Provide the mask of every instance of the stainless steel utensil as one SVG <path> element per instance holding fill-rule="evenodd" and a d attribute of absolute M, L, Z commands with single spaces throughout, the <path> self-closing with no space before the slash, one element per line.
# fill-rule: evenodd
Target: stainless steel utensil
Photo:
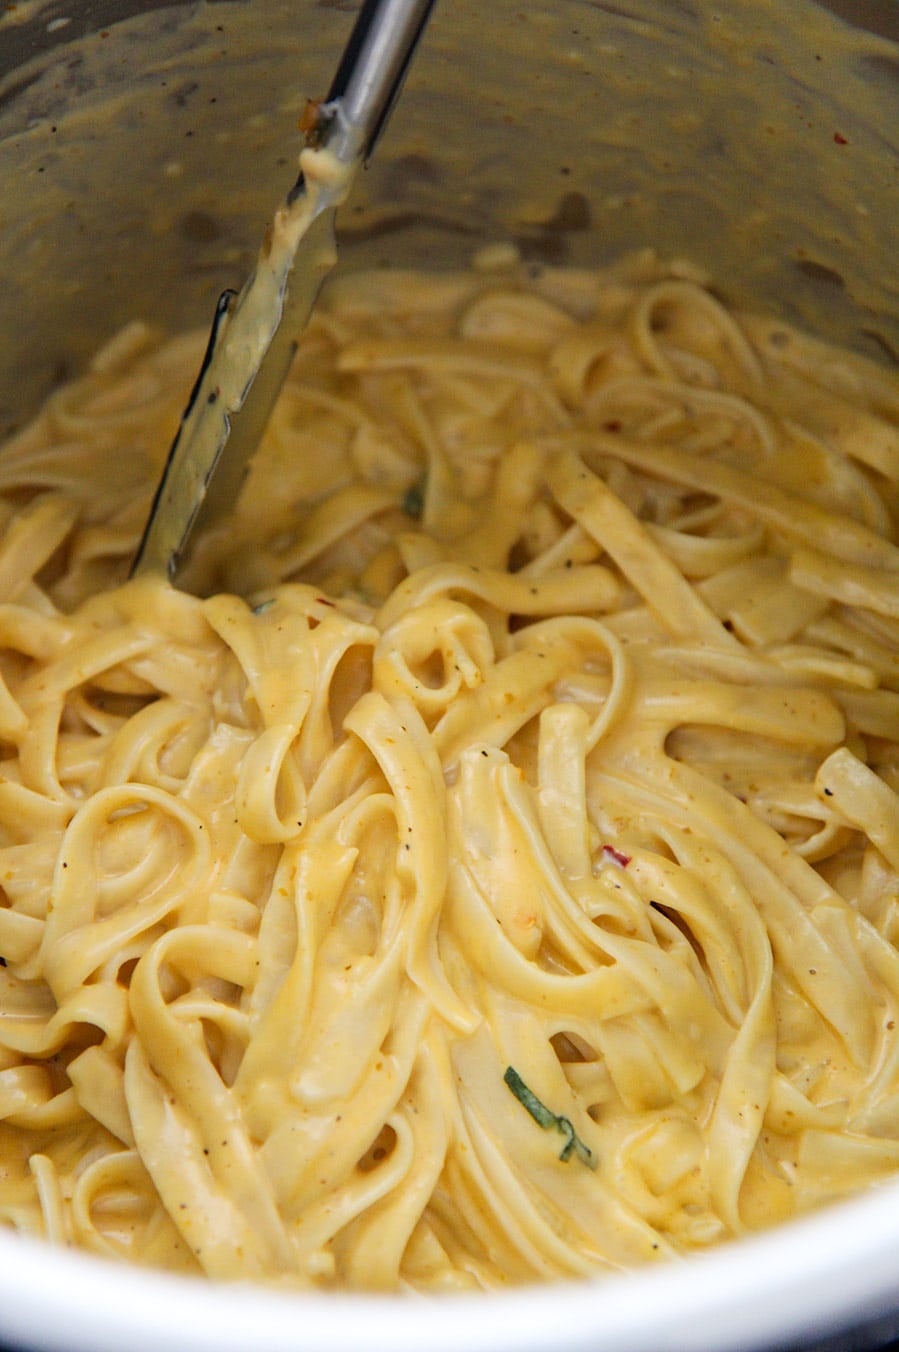
<path fill-rule="evenodd" d="M 132 569 L 132 575 L 160 571 L 175 580 L 196 526 L 220 519 L 234 504 L 322 284 L 336 261 L 334 226 L 336 209 L 346 197 L 358 167 L 370 156 L 395 101 L 435 0 L 364 0 L 326 100 L 314 109 L 307 150 L 301 157 L 301 173 L 266 233 L 253 273 L 239 294 L 226 290 L 219 299 L 205 357 L 162 476 Z"/>

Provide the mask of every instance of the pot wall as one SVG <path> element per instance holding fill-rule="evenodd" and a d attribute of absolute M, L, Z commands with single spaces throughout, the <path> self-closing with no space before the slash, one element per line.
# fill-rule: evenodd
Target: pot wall
<path fill-rule="evenodd" d="M 642 245 L 690 257 L 709 269 L 731 300 L 754 302 L 891 361 L 899 351 L 899 283 L 895 261 L 899 107 L 899 5 L 893 0 L 770 3 L 766 0 L 619 0 L 617 4 L 440 0 L 390 129 L 341 218 L 342 267 L 378 264 L 459 267 L 486 240 L 514 239 L 535 263 L 593 263 Z M 218 290 L 243 281 L 271 210 L 294 178 L 304 100 L 324 93 L 356 7 L 350 3 L 216 0 L 190 4 L 81 3 L 77 7 L 22 0 L 0 18 L 0 431 L 28 412 L 59 375 L 78 367 L 104 338 L 135 315 L 171 327 L 208 323 Z"/>

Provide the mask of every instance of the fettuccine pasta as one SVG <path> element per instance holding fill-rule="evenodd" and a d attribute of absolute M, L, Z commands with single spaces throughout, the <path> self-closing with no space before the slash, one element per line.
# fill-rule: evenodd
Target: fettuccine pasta
<path fill-rule="evenodd" d="M 745 1235 L 892 1176 L 899 1163 L 899 383 L 871 361 L 827 347 L 772 319 L 728 311 L 695 268 L 640 255 L 600 273 L 535 270 L 495 248 L 465 275 L 366 274 L 337 280 L 314 318 L 232 521 L 198 542 L 183 591 L 156 577 L 126 581 L 152 491 L 203 348 L 201 334 L 165 340 L 134 323 L 0 453 L 0 1216 L 6 1225 L 105 1256 L 232 1280 L 431 1293 L 601 1274 Z"/>

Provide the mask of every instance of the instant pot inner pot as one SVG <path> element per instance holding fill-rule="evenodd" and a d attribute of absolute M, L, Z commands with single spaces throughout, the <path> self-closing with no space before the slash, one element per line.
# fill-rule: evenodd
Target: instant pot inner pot
<path fill-rule="evenodd" d="M 894 256 L 899 129 L 899 4 L 747 0 L 619 0 L 615 3 L 441 0 L 391 126 L 339 223 L 342 267 L 377 264 L 459 267 L 486 241 L 512 239 L 535 264 L 595 263 L 641 245 L 692 258 L 708 269 L 731 301 L 751 301 L 892 362 L 899 351 L 899 279 Z M 0 433 L 29 413 L 55 380 L 77 368 L 116 327 L 137 316 L 170 328 L 208 324 L 218 290 L 243 281 L 271 211 L 294 177 L 304 102 L 325 93 L 356 4 L 207 1 L 199 4 L 39 3 L 23 0 L 0 14 Z"/>
<path fill-rule="evenodd" d="M 899 311 L 895 211 L 899 173 L 899 3 L 887 1 L 649 0 L 527 0 L 441 0 L 391 127 L 340 218 L 341 266 L 461 267 L 485 242 L 514 241 L 533 266 L 598 263 L 640 246 L 690 258 L 708 270 L 729 301 L 758 306 L 891 363 L 899 362 Z M 247 275 L 269 214 L 295 176 L 304 101 L 324 93 L 357 6 L 336 0 L 211 0 L 194 4 L 19 2 L 0 10 L 0 434 L 25 418 L 56 381 L 78 369 L 110 334 L 136 316 L 172 329 L 209 323 L 217 292 Z"/>

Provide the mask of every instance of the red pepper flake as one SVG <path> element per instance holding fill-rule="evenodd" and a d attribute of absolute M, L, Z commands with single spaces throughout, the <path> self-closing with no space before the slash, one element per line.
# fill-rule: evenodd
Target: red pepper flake
<path fill-rule="evenodd" d="M 323 597 L 317 597 L 316 599 L 318 603 L 327 607 L 336 608 L 336 604 L 335 602 Z"/>
<path fill-rule="evenodd" d="M 839 132 L 835 132 L 833 138 L 834 142 L 839 145 L 848 145 L 848 139 Z"/>
<path fill-rule="evenodd" d="M 632 857 L 610 845 L 604 844 L 602 847 L 603 854 L 612 862 L 623 868 L 627 867 L 631 861 Z"/>

